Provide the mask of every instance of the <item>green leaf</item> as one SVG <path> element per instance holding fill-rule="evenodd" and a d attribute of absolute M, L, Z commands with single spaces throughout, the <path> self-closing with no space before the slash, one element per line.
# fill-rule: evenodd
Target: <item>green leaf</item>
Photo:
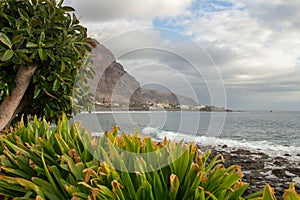
<path fill-rule="evenodd" d="M 178 177 L 174 174 L 173 173 L 170 177 L 170 182 L 169 195 L 170 199 L 176 199 L 176 196 L 178 192 L 180 183 Z"/>
<path fill-rule="evenodd" d="M 39 48 L 38 51 L 39 56 L 42 61 L 45 60 L 46 56 L 42 48 Z"/>
<path fill-rule="evenodd" d="M 65 188 L 66 184 L 64 180 L 62 179 L 61 172 L 57 167 L 57 166 L 54 165 L 50 167 L 51 172 L 53 175 L 55 180 L 57 181 L 60 188 Z M 67 195 L 67 191 L 65 190 L 64 189 L 61 195 L 67 196 L 65 195 Z"/>
<path fill-rule="evenodd" d="M 27 53 L 31 52 L 27 49 L 18 49 L 14 52 L 18 53 L 18 52 L 27 54 Z"/>
<path fill-rule="evenodd" d="M 15 64 L 20 65 L 24 62 L 23 61 L 20 57 L 16 56 L 13 56 L 12 58 L 12 62 Z"/>
<path fill-rule="evenodd" d="M 9 23 L 12 27 L 15 26 L 16 21 L 15 18 L 10 16 L 3 13 L 0 14 L 9 22 Z"/>
<path fill-rule="evenodd" d="M 53 39 L 49 38 L 51 39 L 46 40 L 45 43 L 45 47 L 49 48 L 50 47 L 54 47 L 56 45 L 57 41 Z"/>
<path fill-rule="evenodd" d="M 31 42 L 27 42 L 26 47 L 28 48 L 32 48 L 37 47 L 39 46 L 35 43 Z"/>
<path fill-rule="evenodd" d="M 60 198 L 58 198 L 55 194 L 55 192 L 50 183 L 46 181 L 43 179 L 37 177 L 33 177 L 32 179 L 33 183 L 34 183 L 38 186 L 44 191 L 45 195 L 49 197 L 49 199 L 54 200 L 60 200 Z"/>
<path fill-rule="evenodd" d="M 239 197 L 241 197 L 249 185 L 250 184 L 245 184 L 243 185 L 230 195 L 230 199 L 235 200 L 239 200 Z"/>
<path fill-rule="evenodd" d="M 79 21 L 74 13 L 73 14 L 72 24 L 74 24 L 74 25 L 79 23 Z"/>
<path fill-rule="evenodd" d="M 51 50 L 44 50 L 47 54 L 48 57 L 53 61 L 55 61 L 55 57 L 53 51 Z"/>
<path fill-rule="evenodd" d="M 31 63 L 33 62 L 31 58 L 29 58 L 26 54 L 21 52 L 17 50 L 16 53 L 19 57 L 28 62 Z"/>
<path fill-rule="evenodd" d="M 284 189 L 284 193 L 283 196 L 282 196 L 284 200 L 298 200 L 300 199 L 300 195 L 297 192 L 295 188 L 295 187 L 294 183 L 291 183 L 289 189 L 285 190 Z"/>
<path fill-rule="evenodd" d="M 234 173 L 235 174 L 232 174 L 223 179 L 224 183 L 220 184 L 219 188 L 220 187 L 221 188 L 225 188 L 232 187 L 240 178 L 238 174 Z"/>
<path fill-rule="evenodd" d="M 114 182 L 113 180 L 111 184 L 112 186 L 112 190 L 116 196 L 118 198 L 116 199 L 125 200 L 124 193 L 122 189 L 124 187 L 119 183 L 117 182 L 119 181 L 114 180 Z"/>
<path fill-rule="evenodd" d="M 34 99 L 36 99 L 39 95 L 41 91 L 41 89 L 39 88 L 35 88 L 34 93 Z"/>
<path fill-rule="evenodd" d="M 41 20 L 33 19 L 30 21 L 31 26 L 34 26 L 32 27 L 37 26 L 38 26 L 43 24 Z"/>
<path fill-rule="evenodd" d="M 195 198 L 193 199 L 202 199 L 200 200 L 204 199 L 203 200 L 205 199 L 205 193 L 204 188 L 203 188 L 199 186 L 196 190 L 195 193 Z"/>
<path fill-rule="evenodd" d="M 43 151 L 41 156 L 42 160 L 42 161 L 46 175 L 47 178 L 52 187 L 55 192 L 55 194 L 59 195 L 62 200 L 63 198 L 61 197 L 63 197 L 61 193 L 57 187 L 57 185 L 53 179 L 51 175 L 47 165 L 45 161 L 44 155 Z"/>
<path fill-rule="evenodd" d="M 34 183 L 38 186 L 42 188 L 43 190 L 52 191 L 50 192 L 55 192 L 52 187 L 51 184 L 43 179 L 36 177 L 32 177 L 32 179 L 33 183 Z"/>
<path fill-rule="evenodd" d="M 1 32 L 0 33 L 0 41 L 4 44 L 11 49 L 12 47 L 12 43 L 8 36 L 5 34 Z"/>
<path fill-rule="evenodd" d="M 15 191 L 19 192 L 26 193 L 27 190 L 23 187 L 19 185 L 14 185 L 16 184 L 16 182 L 14 179 L 12 184 L 12 182 L 10 177 L 6 177 L 4 178 L 5 182 L 0 182 L 0 188 L 5 190 L 5 191 L 4 195 L 7 192 L 15 192 Z M 15 184 L 13 184 L 14 182 Z"/>
<path fill-rule="evenodd" d="M 100 192 L 102 195 L 104 199 L 114 199 L 114 197 L 112 191 L 107 187 L 103 185 L 97 184 L 97 186 L 100 190 Z"/>
<path fill-rule="evenodd" d="M 61 70 L 60 71 L 61 73 L 65 71 L 65 64 L 62 60 L 61 63 Z"/>
<path fill-rule="evenodd" d="M 23 37 L 22 35 L 18 35 L 16 36 L 12 39 L 12 43 L 15 44 L 20 41 Z"/>
<path fill-rule="evenodd" d="M 30 175 L 29 175 L 23 171 L 21 170 L 11 168 L 7 168 L 3 166 L 2 165 L 1 170 L 2 170 L 6 172 L 10 173 L 18 177 L 21 177 L 26 179 L 30 179 Z"/>
<path fill-rule="evenodd" d="M 45 198 L 44 195 L 44 194 L 40 187 L 39 187 L 35 184 L 32 182 L 25 179 L 20 178 L 16 178 L 16 179 L 20 185 L 24 186 L 28 191 L 30 190 L 34 190 L 35 193 L 43 199 Z"/>
<path fill-rule="evenodd" d="M 8 88 L 5 89 L 5 94 L 6 96 L 10 96 L 10 92 Z"/>
<path fill-rule="evenodd" d="M 4 62 L 10 60 L 12 58 L 14 53 L 13 50 L 9 50 L 11 49 L 7 50 L 0 56 L 0 60 Z"/>
<path fill-rule="evenodd" d="M 163 182 L 160 178 L 158 174 L 158 171 L 153 171 L 154 180 L 153 181 L 153 188 L 155 188 L 154 192 L 156 199 L 166 199 L 166 198 L 165 194 L 164 189 L 166 190 L 166 188 L 163 188 Z"/>
<path fill-rule="evenodd" d="M 62 153 L 67 153 L 70 149 L 70 148 L 66 142 L 62 137 L 61 135 L 57 134 L 55 134 L 55 138 L 58 145 Z"/>
<path fill-rule="evenodd" d="M 65 6 L 61 8 L 66 12 L 73 12 L 76 10 L 73 8 L 68 6 Z"/>
<path fill-rule="evenodd" d="M 218 200 L 218 199 L 214 194 L 207 191 L 205 193 L 209 195 L 210 196 L 212 200 Z"/>
<path fill-rule="evenodd" d="M 1 32 L 6 33 L 12 32 L 12 29 L 9 27 L 3 27 L 1 30 Z"/>
<path fill-rule="evenodd" d="M 18 11 L 22 19 L 28 22 L 29 21 L 29 17 L 27 13 L 21 8 L 18 8 Z"/>
<path fill-rule="evenodd" d="M 39 44 L 43 42 L 44 42 L 45 38 L 45 34 L 46 33 L 42 32 L 38 40 L 38 42 Z"/>
<path fill-rule="evenodd" d="M 264 189 L 263 192 L 263 200 L 276 200 L 276 196 L 275 198 L 273 187 L 272 189 L 271 186 L 268 184 L 267 184 Z"/>
<path fill-rule="evenodd" d="M 60 82 L 57 78 L 54 82 L 52 90 L 55 91 L 57 91 L 60 86 Z"/>

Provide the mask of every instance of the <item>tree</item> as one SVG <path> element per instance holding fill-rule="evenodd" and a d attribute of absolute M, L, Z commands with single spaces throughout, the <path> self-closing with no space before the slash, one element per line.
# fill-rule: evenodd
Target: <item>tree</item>
<path fill-rule="evenodd" d="M 0 131 L 9 124 L 14 119 L 21 116 L 36 115 L 39 117 L 45 116 L 47 120 L 54 122 L 64 113 L 71 117 L 73 107 L 76 112 L 82 109 L 89 109 L 91 105 L 90 95 L 87 91 L 87 79 L 93 77 L 93 71 L 90 65 L 90 52 L 95 45 L 94 40 L 88 37 L 86 28 L 80 25 L 72 7 L 63 6 L 63 0 L 57 3 L 55 0 L 0 0 L 0 104 Z M 90 102 L 84 106 L 77 106 L 81 101 Z M 76 90 L 76 95 L 72 97 L 74 89 Z M 76 83 L 79 87 L 74 88 Z"/>

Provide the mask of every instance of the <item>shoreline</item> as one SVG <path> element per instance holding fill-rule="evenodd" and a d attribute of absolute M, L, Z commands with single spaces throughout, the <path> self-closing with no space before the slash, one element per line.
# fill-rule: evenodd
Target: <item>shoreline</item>
<path fill-rule="evenodd" d="M 120 107 L 102 106 L 95 106 L 95 111 L 186 111 L 211 112 L 237 112 L 234 110 L 233 110 L 225 108 L 220 108 L 212 106 L 207 106 L 203 108 L 199 109 L 195 108 L 159 108 L 151 109 L 148 107 Z M 241 111 L 237 111 L 238 112 L 243 112 Z"/>
<path fill-rule="evenodd" d="M 275 190 L 275 194 L 278 199 L 282 199 L 282 195 L 285 189 L 288 189 L 290 183 L 294 182 L 296 190 L 299 194 L 300 190 L 300 162 L 290 160 L 287 158 L 291 155 L 287 154 L 282 156 L 277 156 L 273 157 L 259 151 L 252 151 L 239 148 L 235 148 L 226 146 L 207 146 L 199 145 L 198 147 L 203 151 L 210 149 L 212 150 L 212 158 L 218 154 L 222 154 L 225 159 L 224 166 L 228 167 L 232 165 L 239 165 L 242 167 L 242 171 L 244 175 L 243 181 L 251 184 L 245 192 L 245 196 L 251 193 L 257 192 L 263 189 L 266 184 L 270 184 Z M 300 159 L 300 155 L 298 155 Z"/>
<path fill-rule="evenodd" d="M 213 111 L 195 110 L 188 110 L 172 109 L 158 110 L 160 109 L 155 110 L 137 109 L 127 110 L 129 109 L 103 109 L 101 110 L 93 110 L 91 113 L 91 114 L 104 113 L 129 113 L 134 112 L 132 113 L 139 112 L 143 113 L 154 112 L 195 112 L 212 113 L 233 113 L 250 112 L 248 111 L 233 111 L 235 110 L 227 111 Z M 83 111 L 79 114 L 90 114 L 89 112 L 85 111 Z"/>

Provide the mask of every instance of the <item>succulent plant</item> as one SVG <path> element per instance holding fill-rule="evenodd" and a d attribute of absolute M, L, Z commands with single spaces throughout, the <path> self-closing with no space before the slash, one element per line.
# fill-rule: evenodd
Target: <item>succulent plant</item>
<path fill-rule="evenodd" d="M 194 143 L 186 144 L 180 142 L 176 143 L 166 139 L 160 142 L 152 141 L 150 137 L 142 138 L 137 131 L 132 135 L 128 134 L 120 134 L 117 127 L 97 139 L 77 124 L 70 125 L 68 118 L 64 115 L 55 128 L 51 129 L 46 120 L 39 121 L 36 117 L 33 122 L 25 125 L 23 121 L 8 133 L 0 136 L 0 194 L 5 199 L 48 199 L 52 200 L 73 199 L 187 199 L 231 199 L 276 199 L 272 188 L 268 184 L 263 191 L 244 197 L 243 195 L 249 184 L 242 181 L 243 174 L 240 166 L 234 165 L 227 168 L 222 164 L 223 158 L 220 154 L 211 159 L 211 151 L 201 152 Z M 286 190 L 283 196 L 284 199 L 300 199 L 292 183 L 290 188 Z"/>

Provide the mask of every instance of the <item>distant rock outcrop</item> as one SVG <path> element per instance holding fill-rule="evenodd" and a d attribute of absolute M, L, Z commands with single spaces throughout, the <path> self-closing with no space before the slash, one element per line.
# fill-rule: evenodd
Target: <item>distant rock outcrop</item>
<path fill-rule="evenodd" d="M 141 92 L 144 103 L 165 103 L 175 105 L 197 105 L 197 104 L 193 99 L 179 95 L 173 94 L 175 93 L 159 91 L 142 88 Z"/>

